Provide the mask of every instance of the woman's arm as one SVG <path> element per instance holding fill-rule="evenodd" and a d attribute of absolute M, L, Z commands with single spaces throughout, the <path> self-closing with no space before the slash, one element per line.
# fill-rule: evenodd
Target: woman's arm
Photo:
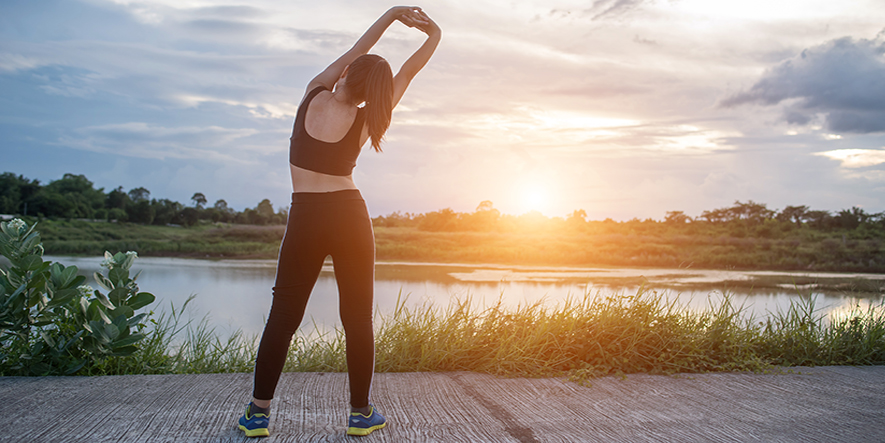
<path fill-rule="evenodd" d="M 429 60 L 437 47 L 441 39 L 441 30 L 438 25 L 423 12 L 419 10 L 420 15 L 424 18 L 425 23 L 416 23 L 414 26 L 427 34 L 428 37 L 422 45 L 402 66 L 394 78 L 393 105 L 395 107 L 403 96 L 411 81 L 426 64 Z"/>
<path fill-rule="evenodd" d="M 426 25 L 425 16 L 421 14 L 419 7 L 398 6 L 388 10 L 364 33 L 350 49 L 309 82 L 306 93 L 319 86 L 324 86 L 330 90 L 338 80 L 346 67 L 358 57 L 367 53 L 378 41 L 386 30 L 394 21 L 398 20 L 411 27 Z"/>

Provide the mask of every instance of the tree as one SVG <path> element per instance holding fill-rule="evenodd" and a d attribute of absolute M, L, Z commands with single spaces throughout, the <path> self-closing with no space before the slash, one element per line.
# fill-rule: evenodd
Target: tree
<path fill-rule="evenodd" d="M 76 216 L 77 206 L 73 201 L 58 193 L 44 187 L 31 199 L 28 212 L 48 217 L 59 217 L 72 218 Z"/>
<path fill-rule="evenodd" d="M 118 209 L 125 210 L 126 208 L 132 201 L 128 194 L 123 191 L 123 187 L 119 185 L 119 187 L 115 189 L 108 193 L 105 202 L 105 207 L 109 209 L 117 208 Z"/>
<path fill-rule="evenodd" d="M 765 220 L 770 218 L 774 215 L 774 211 L 767 209 L 765 204 L 756 203 L 751 200 L 746 203 L 735 201 L 735 206 L 727 209 L 728 214 L 731 216 L 731 220 L 746 220 L 754 224 L 761 223 Z"/>
<path fill-rule="evenodd" d="M 130 190 L 128 194 L 129 198 L 134 202 L 144 201 L 149 200 L 150 196 L 150 191 L 143 187 L 139 187 Z"/>
<path fill-rule="evenodd" d="M 817 210 L 811 210 L 813 211 L 808 211 L 804 214 L 804 218 L 808 221 L 809 224 L 818 229 L 826 229 L 829 225 L 832 217 L 829 211 Z"/>
<path fill-rule="evenodd" d="M 579 230 L 588 228 L 587 215 L 586 211 L 582 209 L 578 209 L 573 211 L 572 213 L 568 215 L 565 221 L 567 226 L 574 230 Z"/>
<path fill-rule="evenodd" d="M 687 223 L 691 221 L 691 217 L 687 216 L 683 211 L 667 211 L 665 219 L 665 223 L 672 224 L 683 224 Z"/>
<path fill-rule="evenodd" d="M 196 208 L 185 207 L 180 213 L 181 220 L 183 225 L 189 227 L 195 225 L 199 220 L 199 214 Z"/>
<path fill-rule="evenodd" d="M 207 204 L 207 199 L 203 193 L 198 192 L 193 195 L 191 199 L 194 203 L 196 209 L 202 209 L 203 205 Z"/>
<path fill-rule="evenodd" d="M 128 221 L 128 215 L 125 210 L 118 208 L 111 208 L 108 210 L 107 217 L 108 221 L 124 222 Z"/>
<path fill-rule="evenodd" d="M 0 213 L 7 214 L 26 214 L 26 205 L 41 188 L 40 184 L 38 180 L 30 180 L 21 175 L 17 176 L 9 171 L 0 175 Z"/>
<path fill-rule="evenodd" d="M 256 206 L 256 211 L 261 215 L 265 217 L 271 218 L 274 214 L 274 210 L 272 205 L 269 199 L 264 199 Z"/>
<path fill-rule="evenodd" d="M 853 207 L 851 210 L 843 209 L 834 217 L 836 223 L 839 227 L 847 229 L 855 229 L 861 225 L 868 222 L 872 217 L 861 208 L 857 207 Z"/>
<path fill-rule="evenodd" d="M 156 225 L 164 225 L 181 222 L 181 213 L 183 206 L 181 203 L 165 199 L 153 200 L 150 202 L 154 212 L 154 218 L 152 223 Z"/>
<path fill-rule="evenodd" d="M 803 205 L 801 206 L 787 206 L 778 214 L 776 218 L 781 221 L 794 222 L 796 225 L 801 227 L 802 222 L 809 210 L 808 206 Z"/>
<path fill-rule="evenodd" d="M 155 214 L 154 209 L 150 201 L 144 199 L 140 199 L 126 209 L 129 221 L 134 223 L 145 224 L 150 224 L 153 222 Z"/>
<path fill-rule="evenodd" d="M 476 209 L 477 212 L 484 211 L 489 211 L 494 210 L 492 201 L 487 200 L 483 200 L 485 201 L 480 202 Z"/>
<path fill-rule="evenodd" d="M 211 219 L 214 222 L 229 222 L 233 220 L 236 211 L 229 207 L 226 201 L 222 199 L 218 199 L 215 203 L 212 208 L 207 209 L 204 213 L 203 218 Z"/>
<path fill-rule="evenodd" d="M 84 176 L 67 173 L 61 179 L 50 182 L 47 186 L 40 188 L 30 200 L 32 211 L 48 217 L 81 218 L 93 218 L 96 210 L 104 208 L 105 198 L 102 188 L 97 190 L 93 188 L 93 183 Z"/>
<path fill-rule="evenodd" d="M 224 199 L 220 199 L 215 202 L 215 203 L 213 207 L 218 211 L 226 213 L 230 211 L 230 209 L 227 203 Z"/>
<path fill-rule="evenodd" d="M 709 222 L 714 223 L 719 223 L 724 222 L 730 220 L 730 216 L 727 209 L 716 209 L 709 211 L 703 211 L 699 218 L 705 219 Z"/>
<path fill-rule="evenodd" d="M 458 229 L 462 229 L 476 231 L 494 231 L 497 227 L 501 212 L 494 208 L 491 201 L 485 200 L 478 205 L 476 211 L 472 214 L 460 214 L 459 217 Z"/>
<path fill-rule="evenodd" d="M 456 229 L 456 223 L 459 216 L 450 208 L 446 208 L 439 211 L 425 213 L 419 224 L 419 229 L 427 231 L 451 231 Z"/>

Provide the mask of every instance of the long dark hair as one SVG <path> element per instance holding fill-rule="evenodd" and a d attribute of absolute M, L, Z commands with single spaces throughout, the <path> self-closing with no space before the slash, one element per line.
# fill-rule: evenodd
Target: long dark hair
<path fill-rule="evenodd" d="M 380 144 L 383 137 L 390 124 L 393 106 L 393 73 L 388 63 L 383 57 L 373 54 L 366 54 L 359 57 L 350 64 L 346 78 L 346 86 L 349 94 L 354 104 L 365 102 L 367 126 L 372 145 L 377 152 L 381 151 Z"/>

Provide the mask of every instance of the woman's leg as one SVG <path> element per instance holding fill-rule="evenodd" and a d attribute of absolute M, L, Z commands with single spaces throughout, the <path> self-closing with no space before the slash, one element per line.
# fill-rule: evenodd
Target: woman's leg
<path fill-rule="evenodd" d="M 374 268 L 374 239 L 371 222 L 363 200 L 352 200 L 341 206 L 341 213 L 335 220 L 341 223 L 336 230 L 338 234 L 334 243 L 332 255 L 339 292 L 339 310 L 346 337 L 346 352 L 352 408 L 363 408 L 368 406 L 374 367 L 373 304 Z"/>
<path fill-rule="evenodd" d="M 262 407 L 268 406 L 273 396 L 294 334 L 302 320 L 308 300 L 328 252 L 324 247 L 323 222 L 308 204 L 292 204 L 286 230 L 280 249 L 271 310 L 260 343 L 255 365 L 253 398 L 256 405 Z"/>

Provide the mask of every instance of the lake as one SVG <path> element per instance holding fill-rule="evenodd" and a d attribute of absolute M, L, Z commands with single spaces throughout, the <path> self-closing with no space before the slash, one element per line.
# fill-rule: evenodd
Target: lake
<path fill-rule="evenodd" d="M 803 297 L 814 297 L 817 307 L 824 313 L 837 315 L 857 305 L 864 307 L 881 304 L 885 287 L 885 274 L 818 273 L 676 269 L 537 267 L 519 266 L 378 262 L 376 266 L 375 301 L 377 314 L 392 313 L 400 296 L 407 297 L 406 305 L 415 307 L 427 303 L 440 307 L 448 306 L 453 300 L 469 297 L 474 305 L 480 306 L 495 303 L 500 298 L 505 306 L 516 307 L 521 304 L 540 302 L 551 306 L 573 297 L 635 294 L 640 286 L 661 292 L 688 308 L 701 310 L 722 300 L 724 292 L 730 294 L 736 305 L 745 305 L 746 314 L 758 319 L 788 307 L 790 303 Z M 137 281 L 141 290 L 153 293 L 158 299 L 150 308 L 156 312 L 169 311 L 171 304 L 179 308 L 191 294 L 196 296 L 188 308 L 188 317 L 199 320 L 206 316 L 221 336 L 239 329 L 248 335 L 260 334 L 271 304 L 276 262 L 272 260 L 218 260 L 142 257 L 135 261 L 133 271 L 142 271 Z M 337 290 L 331 263 L 327 262 L 313 291 L 302 326 L 312 330 L 314 323 L 325 331 L 339 325 Z M 48 257 L 44 259 L 77 266 L 93 287 L 98 287 L 90 276 L 100 268 L 101 257 Z"/>

